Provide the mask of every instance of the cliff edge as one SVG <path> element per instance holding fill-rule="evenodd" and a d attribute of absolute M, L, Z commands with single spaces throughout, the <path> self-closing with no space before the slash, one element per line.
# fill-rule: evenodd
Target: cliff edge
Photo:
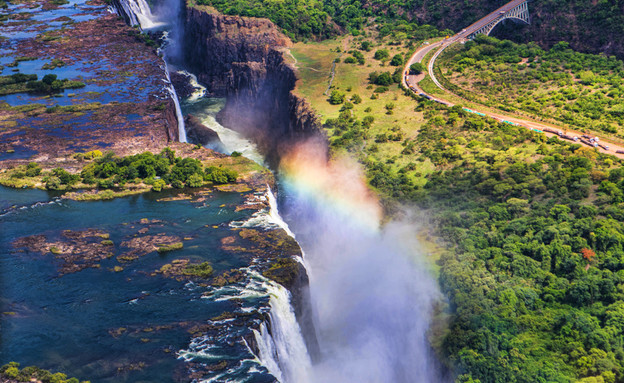
<path fill-rule="evenodd" d="M 227 98 L 225 108 L 217 115 L 220 123 L 254 138 L 270 164 L 275 166 L 279 161 L 279 153 L 294 140 L 321 134 L 321 124 L 309 104 L 303 99 L 292 93 L 297 79 L 295 69 L 287 63 L 283 56 L 283 50 L 291 45 L 290 41 L 270 20 L 223 15 L 187 5 L 183 11 L 185 20 L 184 59 L 190 70 L 197 74 L 199 81 L 205 85 L 212 96 Z"/>

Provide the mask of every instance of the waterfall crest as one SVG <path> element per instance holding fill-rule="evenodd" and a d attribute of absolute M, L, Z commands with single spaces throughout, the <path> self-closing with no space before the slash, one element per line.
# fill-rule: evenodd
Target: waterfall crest
<path fill-rule="evenodd" d="M 119 15 L 128 21 L 131 26 L 139 25 L 141 29 L 146 30 L 155 28 L 164 24 L 158 20 L 152 13 L 149 6 L 145 0 L 117 0 L 113 3 L 116 4 L 116 10 Z M 184 123 L 184 119 L 178 97 L 174 87 L 171 81 L 169 69 L 167 63 L 165 52 L 161 49 L 158 49 L 159 54 L 162 54 L 167 82 L 165 87 L 175 105 L 176 113 L 176 117 L 178 125 L 178 142 L 187 142 L 186 131 Z"/>

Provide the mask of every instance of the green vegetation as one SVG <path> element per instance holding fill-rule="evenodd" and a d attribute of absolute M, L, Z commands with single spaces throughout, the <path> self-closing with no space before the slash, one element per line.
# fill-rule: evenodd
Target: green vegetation
<path fill-rule="evenodd" d="M 426 71 L 426 67 L 421 63 L 415 63 L 411 65 L 410 66 L 410 74 L 414 75 L 418 75 Z"/>
<path fill-rule="evenodd" d="M 42 69 L 47 70 L 51 70 L 62 67 L 66 65 L 62 60 L 58 59 L 51 59 L 53 60 L 49 63 L 44 64 L 42 67 Z"/>
<path fill-rule="evenodd" d="M 567 43 L 560 42 L 547 52 L 532 43 L 520 45 L 486 36 L 478 36 L 473 42 L 469 42 L 458 49 L 442 55 L 442 75 L 454 85 L 453 91 L 477 102 L 509 111 L 519 110 L 541 118 L 557 120 L 573 127 L 615 134 L 620 137 L 624 137 L 624 65 L 622 61 L 602 55 L 583 54 L 572 51 Z"/>
<path fill-rule="evenodd" d="M 619 375 L 624 361 L 623 344 L 624 329 L 617 320 L 624 297 L 624 266 L 621 249 L 624 231 L 620 214 L 624 187 L 620 161 L 585 148 L 490 120 L 463 114 L 460 108 L 452 108 L 430 120 L 416 137 L 417 161 L 429 160 L 437 167 L 422 187 L 409 186 L 409 173 L 418 169 L 395 173 L 382 163 L 372 161 L 367 164 L 372 185 L 396 198 L 413 200 L 434 214 L 438 235 L 450 243 L 449 250 L 440 258 L 442 288 L 450 299 L 454 315 L 442 347 L 457 369 L 466 374 L 459 380 L 478 379 L 483 382 L 534 381 L 568 382 L 587 377 L 601 377 L 605 382 Z"/>
<path fill-rule="evenodd" d="M 163 253 L 170 252 L 175 250 L 179 250 L 183 248 L 183 243 L 181 242 L 178 242 L 167 245 L 163 245 L 158 247 L 157 250 L 158 253 Z"/>
<path fill-rule="evenodd" d="M 80 383 L 78 379 L 74 378 L 68 378 L 64 373 L 51 373 L 50 371 L 44 370 L 34 366 L 29 366 L 20 370 L 19 368 L 20 364 L 15 362 L 10 362 L 0 368 L 0 376 L 2 376 L 3 380 L 9 383 L 13 381 L 18 382 L 28 382 L 35 381 L 43 383 Z M 87 380 L 81 383 L 89 383 Z"/>
<path fill-rule="evenodd" d="M 213 268 L 209 262 L 204 262 L 200 264 L 190 264 L 186 266 L 182 272 L 183 275 L 191 276 L 195 276 L 201 278 L 209 278 L 213 273 Z"/>
<path fill-rule="evenodd" d="M 316 0 L 312 0 L 284 2 L 269 2 L 257 0 L 238 0 L 234 1 L 226 0 L 197 0 L 197 4 L 202 5 L 209 5 L 226 14 L 256 17 L 263 17 L 268 18 L 281 28 L 283 28 L 285 33 L 294 39 L 319 37 L 324 38 L 337 34 L 336 30 L 329 21 L 329 16 L 326 11 L 322 10 L 322 2 Z"/>
<path fill-rule="evenodd" d="M 279 258 L 271 263 L 270 268 L 263 272 L 263 276 L 264 276 L 277 282 L 278 283 L 288 287 L 292 285 L 300 272 L 301 264 L 293 258 Z"/>
<path fill-rule="evenodd" d="M 372 21 L 371 17 L 377 17 L 377 22 L 382 22 L 384 26 L 379 29 L 382 36 L 390 35 L 398 41 L 420 40 L 434 36 L 452 35 L 451 31 L 440 31 L 429 25 L 419 25 L 415 22 L 396 18 L 397 12 L 387 13 L 387 5 L 370 7 L 365 6 L 358 0 L 315 0 L 276 2 L 256 0 L 196 0 L 197 5 L 208 5 L 225 14 L 267 18 L 283 29 L 284 33 L 295 40 L 324 39 L 338 35 L 340 31 L 334 23 L 350 32 L 355 36 L 365 33 L 364 27 Z M 364 50 L 368 50 L 370 46 L 365 45 Z"/>
<path fill-rule="evenodd" d="M 233 170 L 210 167 L 204 171 L 200 161 L 192 158 L 185 158 L 175 157 L 175 152 L 166 147 L 161 153 L 157 155 L 147 152 L 141 154 L 120 158 L 111 153 L 96 157 L 94 161 L 83 168 L 80 175 L 84 184 L 96 184 L 100 188 L 110 188 L 116 186 L 123 186 L 126 182 L 151 184 L 154 191 L 161 191 L 165 185 L 170 185 L 175 188 L 192 187 L 202 187 L 207 181 L 216 184 L 227 183 L 236 181 L 237 174 Z M 226 174 L 225 178 L 221 174 Z"/>
<path fill-rule="evenodd" d="M 37 75 L 31 75 L 19 73 L 14 73 L 16 74 L 5 76 L 0 76 L 0 95 L 30 92 L 28 93 L 43 94 L 49 94 L 58 93 L 65 89 L 72 89 L 85 87 L 84 83 L 78 81 L 66 80 L 58 80 L 56 75 L 52 74 L 45 75 L 41 81 L 37 81 Z"/>
<path fill-rule="evenodd" d="M 0 184 L 11 187 L 38 187 L 42 186 L 50 190 L 69 190 L 79 188 L 91 188 L 96 187 L 100 189 L 121 188 L 132 185 L 137 190 L 111 191 L 107 194 L 82 194 L 73 196 L 80 200 L 110 198 L 145 191 L 147 185 L 151 186 L 151 190 L 159 192 L 168 185 L 175 188 L 192 187 L 202 187 L 208 183 L 215 184 L 235 183 L 238 177 L 238 172 L 229 167 L 211 166 L 204 168 L 198 159 L 176 157 L 173 150 L 166 148 L 159 154 L 153 154 L 149 152 L 123 157 L 117 157 L 111 152 L 103 154 L 98 150 L 85 153 L 79 153 L 73 156 L 81 161 L 92 160 L 84 166 L 79 174 L 73 174 L 62 168 L 56 168 L 49 171 L 42 171 L 41 166 L 34 162 L 8 169 L 0 174 Z"/>
<path fill-rule="evenodd" d="M 211 167 L 206 168 L 205 174 L 205 179 L 215 184 L 224 184 L 236 182 L 238 175 L 235 171 L 230 169 L 211 166 Z"/>

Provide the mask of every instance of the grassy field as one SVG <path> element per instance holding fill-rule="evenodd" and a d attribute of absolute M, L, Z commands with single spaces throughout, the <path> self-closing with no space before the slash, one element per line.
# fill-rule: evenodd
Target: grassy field
<path fill-rule="evenodd" d="M 393 46 L 377 42 L 372 38 L 344 36 L 337 39 L 326 40 L 319 43 L 297 43 L 291 49 L 292 55 L 296 58 L 299 78 L 295 92 L 309 101 L 323 122 L 330 118 L 338 118 L 342 104 L 335 105 L 329 104 L 327 90 L 331 76 L 332 65 L 336 59 L 335 74 L 330 91 L 335 90 L 345 92 L 347 101 L 351 101 L 354 95 L 360 95 L 362 102 L 353 106 L 352 115 L 360 119 L 369 116 L 374 117 L 374 121 L 368 130 L 365 146 L 368 150 L 374 145 L 378 148 L 374 153 L 369 152 L 369 157 L 379 161 L 389 162 L 394 169 L 399 169 L 414 161 L 413 157 L 401 154 L 405 142 L 414 139 L 425 120 L 423 112 L 415 110 L 419 103 L 409 97 L 395 84 L 389 86 L 389 91 L 382 93 L 373 93 L 377 86 L 370 84 L 368 77 L 371 72 L 394 72 L 398 67 L 389 65 L 390 59 L 397 54 L 408 54 L 408 48 L 401 46 Z M 416 163 L 417 170 L 410 175 L 417 184 L 424 184 L 424 177 L 433 170 L 433 166 L 428 160 Z M 345 58 L 349 57 L 350 50 L 357 50 L 363 54 L 365 61 L 364 65 L 344 63 Z M 380 134 L 395 134 L 401 132 L 404 137 L 399 141 L 375 142 L 375 138 Z M 373 58 L 378 49 L 388 49 L 389 59 L 384 63 Z M 370 41 L 373 45 L 369 52 L 358 49 L 363 41 Z M 386 108 L 388 104 L 394 104 L 391 115 Z M 328 129 L 328 136 L 332 137 L 333 132 Z M 377 99 L 370 99 L 373 94 L 377 95 Z"/>
<path fill-rule="evenodd" d="M 441 72 L 440 80 L 455 88 L 455 92 L 481 104 L 511 112 L 519 116 L 525 116 L 582 131 L 593 132 L 618 142 L 624 138 L 624 109 L 622 102 L 621 82 L 624 75 L 624 63 L 612 57 L 583 54 L 572 51 L 564 44 L 559 44 L 547 52 L 531 44 L 521 45 L 489 38 L 480 38 L 476 42 L 447 49 L 436 66 Z"/>

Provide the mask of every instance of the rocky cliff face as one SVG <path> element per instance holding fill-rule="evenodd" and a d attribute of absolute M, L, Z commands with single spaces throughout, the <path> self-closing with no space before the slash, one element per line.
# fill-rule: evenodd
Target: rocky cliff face
<path fill-rule="evenodd" d="M 290 45 L 290 40 L 280 32 L 270 20 L 221 15 L 189 7 L 185 11 L 185 61 L 190 70 L 194 72 L 212 95 L 227 98 L 226 106 L 218 116 L 220 122 L 224 125 L 243 132 L 255 138 L 263 152 L 269 154 L 269 163 L 276 164 L 279 159 L 279 148 L 287 141 L 321 133 L 320 124 L 307 102 L 291 93 L 296 81 L 295 71 L 284 59 L 282 50 Z"/>
<path fill-rule="evenodd" d="M 184 50 L 185 63 L 212 95 L 227 98 L 226 104 L 218 117 L 220 123 L 255 138 L 261 150 L 265 153 L 270 164 L 277 165 L 281 150 L 294 140 L 321 134 L 321 126 L 312 109 L 306 101 L 291 93 L 294 88 L 296 80 L 295 70 L 284 59 L 282 51 L 291 43 L 270 20 L 227 16 L 188 7 L 184 10 L 185 23 Z M 319 352 L 310 313 L 308 290 L 308 277 L 305 269 L 298 263 L 298 269 L 285 285 L 293 297 L 293 305 L 312 358 Z"/>

